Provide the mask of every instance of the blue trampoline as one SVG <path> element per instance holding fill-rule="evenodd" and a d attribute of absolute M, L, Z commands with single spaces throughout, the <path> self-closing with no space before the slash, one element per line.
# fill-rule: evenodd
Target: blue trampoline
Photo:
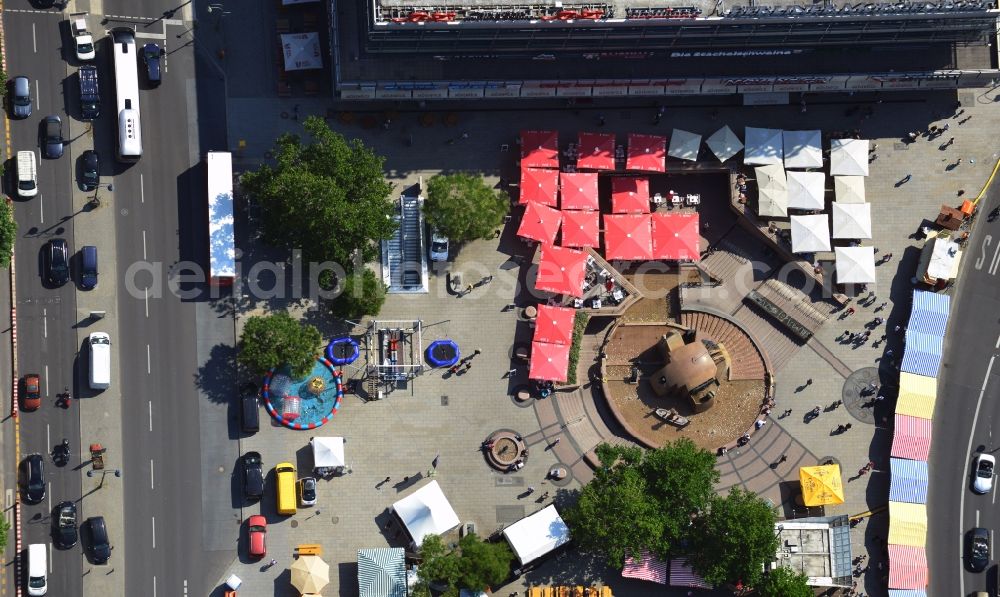
<path fill-rule="evenodd" d="M 442 340 L 436 340 L 429 345 L 426 352 L 427 361 L 434 367 L 449 367 L 457 363 L 460 358 L 460 351 L 458 346 L 454 341 L 447 339 Z"/>
<path fill-rule="evenodd" d="M 335 365 L 340 366 L 346 365 L 354 362 L 359 356 L 359 346 L 357 342 L 349 337 L 342 337 L 331 340 L 326 349 L 325 354 L 327 359 Z"/>

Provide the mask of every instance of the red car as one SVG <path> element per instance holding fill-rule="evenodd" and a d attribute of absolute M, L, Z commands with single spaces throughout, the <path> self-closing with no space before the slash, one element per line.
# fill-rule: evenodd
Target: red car
<path fill-rule="evenodd" d="M 23 409 L 27 411 L 32 411 L 40 408 L 40 379 L 38 374 L 29 374 L 25 376 L 24 383 L 25 392 L 23 399 Z"/>
<path fill-rule="evenodd" d="M 265 517 L 261 515 L 252 515 L 248 521 L 248 552 L 251 557 L 260 558 L 266 556 L 266 527 L 267 525 Z"/>

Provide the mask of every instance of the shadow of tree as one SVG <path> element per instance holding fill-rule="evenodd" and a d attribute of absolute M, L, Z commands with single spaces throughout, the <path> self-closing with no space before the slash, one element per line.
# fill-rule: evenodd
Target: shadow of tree
<path fill-rule="evenodd" d="M 212 347 L 209 358 L 199 369 L 195 376 L 195 386 L 213 402 L 221 404 L 229 401 L 231 397 L 235 395 L 235 391 L 237 376 L 236 347 L 219 344 Z"/>

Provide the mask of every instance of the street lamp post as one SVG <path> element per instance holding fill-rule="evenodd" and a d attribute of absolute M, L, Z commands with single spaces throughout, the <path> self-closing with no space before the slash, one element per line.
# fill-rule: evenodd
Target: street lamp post
<path fill-rule="evenodd" d="M 101 481 L 96 489 L 99 489 L 103 487 L 104 482 L 106 475 L 113 471 L 105 470 L 101 470 Z M 115 469 L 113 472 L 116 478 L 121 478 L 121 473 L 120 469 Z M 95 472 L 94 470 L 87 470 L 87 477 L 92 478 Z"/>
<path fill-rule="evenodd" d="M 102 187 L 106 187 L 109 193 L 114 191 L 113 183 L 96 183 L 94 190 L 94 195 L 89 204 L 94 208 L 100 207 L 101 203 L 99 196 L 99 191 Z"/>

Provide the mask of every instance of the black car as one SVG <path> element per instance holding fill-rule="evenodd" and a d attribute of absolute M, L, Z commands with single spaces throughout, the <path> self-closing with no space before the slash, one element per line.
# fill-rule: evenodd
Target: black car
<path fill-rule="evenodd" d="M 981 572 L 989 565 L 990 559 L 990 539 L 989 532 L 986 528 L 977 527 L 972 530 L 970 536 L 968 564 L 969 569 L 974 572 Z"/>
<path fill-rule="evenodd" d="M 246 453 L 243 457 L 244 479 L 244 493 L 247 498 L 252 499 L 261 499 L 264 489 L 264 480 L 261 455 L 258 452 L 252 451 Z"/>
<path fill-rule="evenodd" d="M 77 506 L 71 501 L 63 501 L 57 505 L 53 518 L 53 522 L 55 526 L 55 542 L 57 546 L 62 549 L 69 549 L 76 545 L 78 540 L 77 521 Z"/>
<path fill-rule="evenodd" d="M 111 546 L 109 542 L 108 534 L 105 521 L 102 516 L 92 517 L 87 519 L 86 523 L 90 533 L 90 543 L 87 549 L 87 552 L 94 564 L 104 564 L 109 561 L 111 553 Z"/>
<path fill-rule="evenodd" d="M 252 383 L 248 383 L 241 389 L 240 406 L 241 427 L 244 433 L 255 433 L 259 431 L 259 410 L 258 391 L 256 386 Z"/>
<path fill-rule="evenodd" d="M 146 70 L 146 76 L 149 83 L 153 86 L 158 86 L 161 81 L 160 59 L 162 54 L 160 47 L 154 43 L 147 43 L 142 48 L 142 57 Z"/>
<path fill-rule="evenodd" d="M 81 154 L 80 161 L 80 188 L 85 191 L 91 191 L 97 188 L 99 181 L 99 156 L 98 152 L 92 149 L 88 149 Z"/>
<path fill-rule="evenodd" d="M 62 122 L 60 117 L 56 115 L 49 115 L 44 118 L 43 123 L 43 130 L 44 130 L 42 147 L 44 157 L 50 159 L 56 159 L 61 157 L 64 152 L 64 140 L 62 132 Z"/>
<path fill-rule="evenodd" d="M 67 243 L 65 239 L 56 238 L 49 241 L 44 251 L 45 271 L 46 278 L 49 283 L 56 286 L 62 286 L 70 279 L 69 260 L 69 252 Z"/>
<path fill-rule="evenodd" d="M 44 474 L 43 457 L 37 453 L 32 453 L 25 460 L 25 494 L 26 502 L 30 504 L 37 504 L 44 500 L 46 492 L 46 486 L 44 478 Z"/>

